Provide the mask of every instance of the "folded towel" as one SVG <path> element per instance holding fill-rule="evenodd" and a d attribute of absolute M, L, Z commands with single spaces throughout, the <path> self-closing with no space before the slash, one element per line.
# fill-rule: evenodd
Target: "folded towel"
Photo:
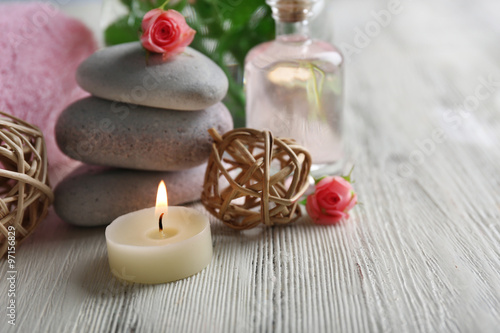
<path fill-rule="evenodd" d="M 35 3 L 14 3 L 0 4 L 0 109 L 37 126 L 42 130 L 46 139 L 51 179 L 55 184 L 67 171 L 69 165 L 76 163 L 62 154 L 56 144 L 54 136 L 54 126 L 61 111 L 69 104 L 87 94 L 76 85 L 75 73 L 78 66 L 82 61 L 95 51 L 97 46 L 92 34 L 81 22 L 66 16 L 57 10 L 53 4 Z"/>

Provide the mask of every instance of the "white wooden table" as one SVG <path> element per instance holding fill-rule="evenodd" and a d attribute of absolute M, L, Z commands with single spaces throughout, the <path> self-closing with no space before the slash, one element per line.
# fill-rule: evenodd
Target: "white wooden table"
<path fill-rule="evenodd" d="M 16 327 L 7 324 L 7 264 L 1 263 L 0 303 L 1 307 L 0 331 L 5 332 L 498 332 L 500 325 L 500 41 L 499 1 L 401 0 L 398 12 L 378 32 L 371 11 L 390 10 L 386 1 L 362 1 L 338 0 L 323 13 L 323 19 L 333 16 L 336 45 L 357 47 L 348 64 L 345 140 L 351 162 L 355 164 L 355 187 L 363 204 L 355 208 L 350 220 L 336 227 L 318 227 L 304 219 L 289 227 L 236 232 L 213 220 L 214 257 L 209 267 L 196 276 L 173 283 L 160 285 L 140 285 L 124 284 L 113 278 L 107 264 L 104 228 L 82 229 L 68 226 L 52 214 L 17 251 Z M 368 43 L 358 36 L 367 26 L 371 30 Z"/>

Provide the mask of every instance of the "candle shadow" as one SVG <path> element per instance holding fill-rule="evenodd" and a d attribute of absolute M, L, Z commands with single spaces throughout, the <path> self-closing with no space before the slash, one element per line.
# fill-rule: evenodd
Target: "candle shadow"
<path fill-rule="evenodd" d="M 280 232 L 287 229 L 292 230 L 298 228 L 317 228 L 318 226 L 313 224 L 305 217 L 301 217 L 296 221 L 289 224 L 271 226 L 273 227 L 268 227 L 262 224 L 254 228 L 245 230 L 239 230 L 233 229 L 225 225 L 220 221 L 216 221 L 211 223 L 212 234 L 214 239 L 230 237 L 234 238 L 242 242 L 251 242 L 258 241 L 269 236 L 269 232 Z"/>
<path fill-rule="evenodd" d="M 96 258 L 88 258 L 81 266 L 81 274 L 77 274 L 78 284 L 83 288 L 86 293 L 98 298 L 109 298 L 121 295 L 130 290 L 133 284 L 116 278 L 111 272 L 109 266 L 106 251 L 102 251 L 101 255 Z"/>

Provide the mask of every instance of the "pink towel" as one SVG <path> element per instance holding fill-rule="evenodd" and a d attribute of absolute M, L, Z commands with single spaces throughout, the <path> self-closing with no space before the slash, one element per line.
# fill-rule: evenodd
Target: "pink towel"
<path fill-rule="evenodd" d="M 76 85 L 75 74 L 78 65 L 96 50 L 96 43 L 91 32 L 81 22 L 63 15 L 51 5 L 44 3 L 10 3 L 0 5 L 0 109 L 38 126 L 44 133 L 47 145 L 50 175 L 53 184 L 59 181 L 69 169 L 76 163 L 62 154 L 55 143 L 54 126 L 58 116 L 67 105 L 87 94 Z"/>

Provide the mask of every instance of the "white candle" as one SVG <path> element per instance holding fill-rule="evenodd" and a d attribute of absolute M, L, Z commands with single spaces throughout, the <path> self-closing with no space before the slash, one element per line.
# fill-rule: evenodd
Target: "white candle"
<path fill-rule="evenodd" d="M 119 278 L 133 282 L 150 284 L 168 282 L 186 278 L 199 272 L 209 264 L 212 256 L 212 244 L 209 220 L 206 216 L 193 209 L 185 207 L 167 207 L 166 202 L 161 203 L 157 201 L 157 208 L 153 207 L 130 213 L 119 217 L 108 226 L 105 233 L 107 245 L 109 262 L 112 273 Z M 164 213 L 161 219 L 163 230 L 159 228 L 160 213 Z"/>

